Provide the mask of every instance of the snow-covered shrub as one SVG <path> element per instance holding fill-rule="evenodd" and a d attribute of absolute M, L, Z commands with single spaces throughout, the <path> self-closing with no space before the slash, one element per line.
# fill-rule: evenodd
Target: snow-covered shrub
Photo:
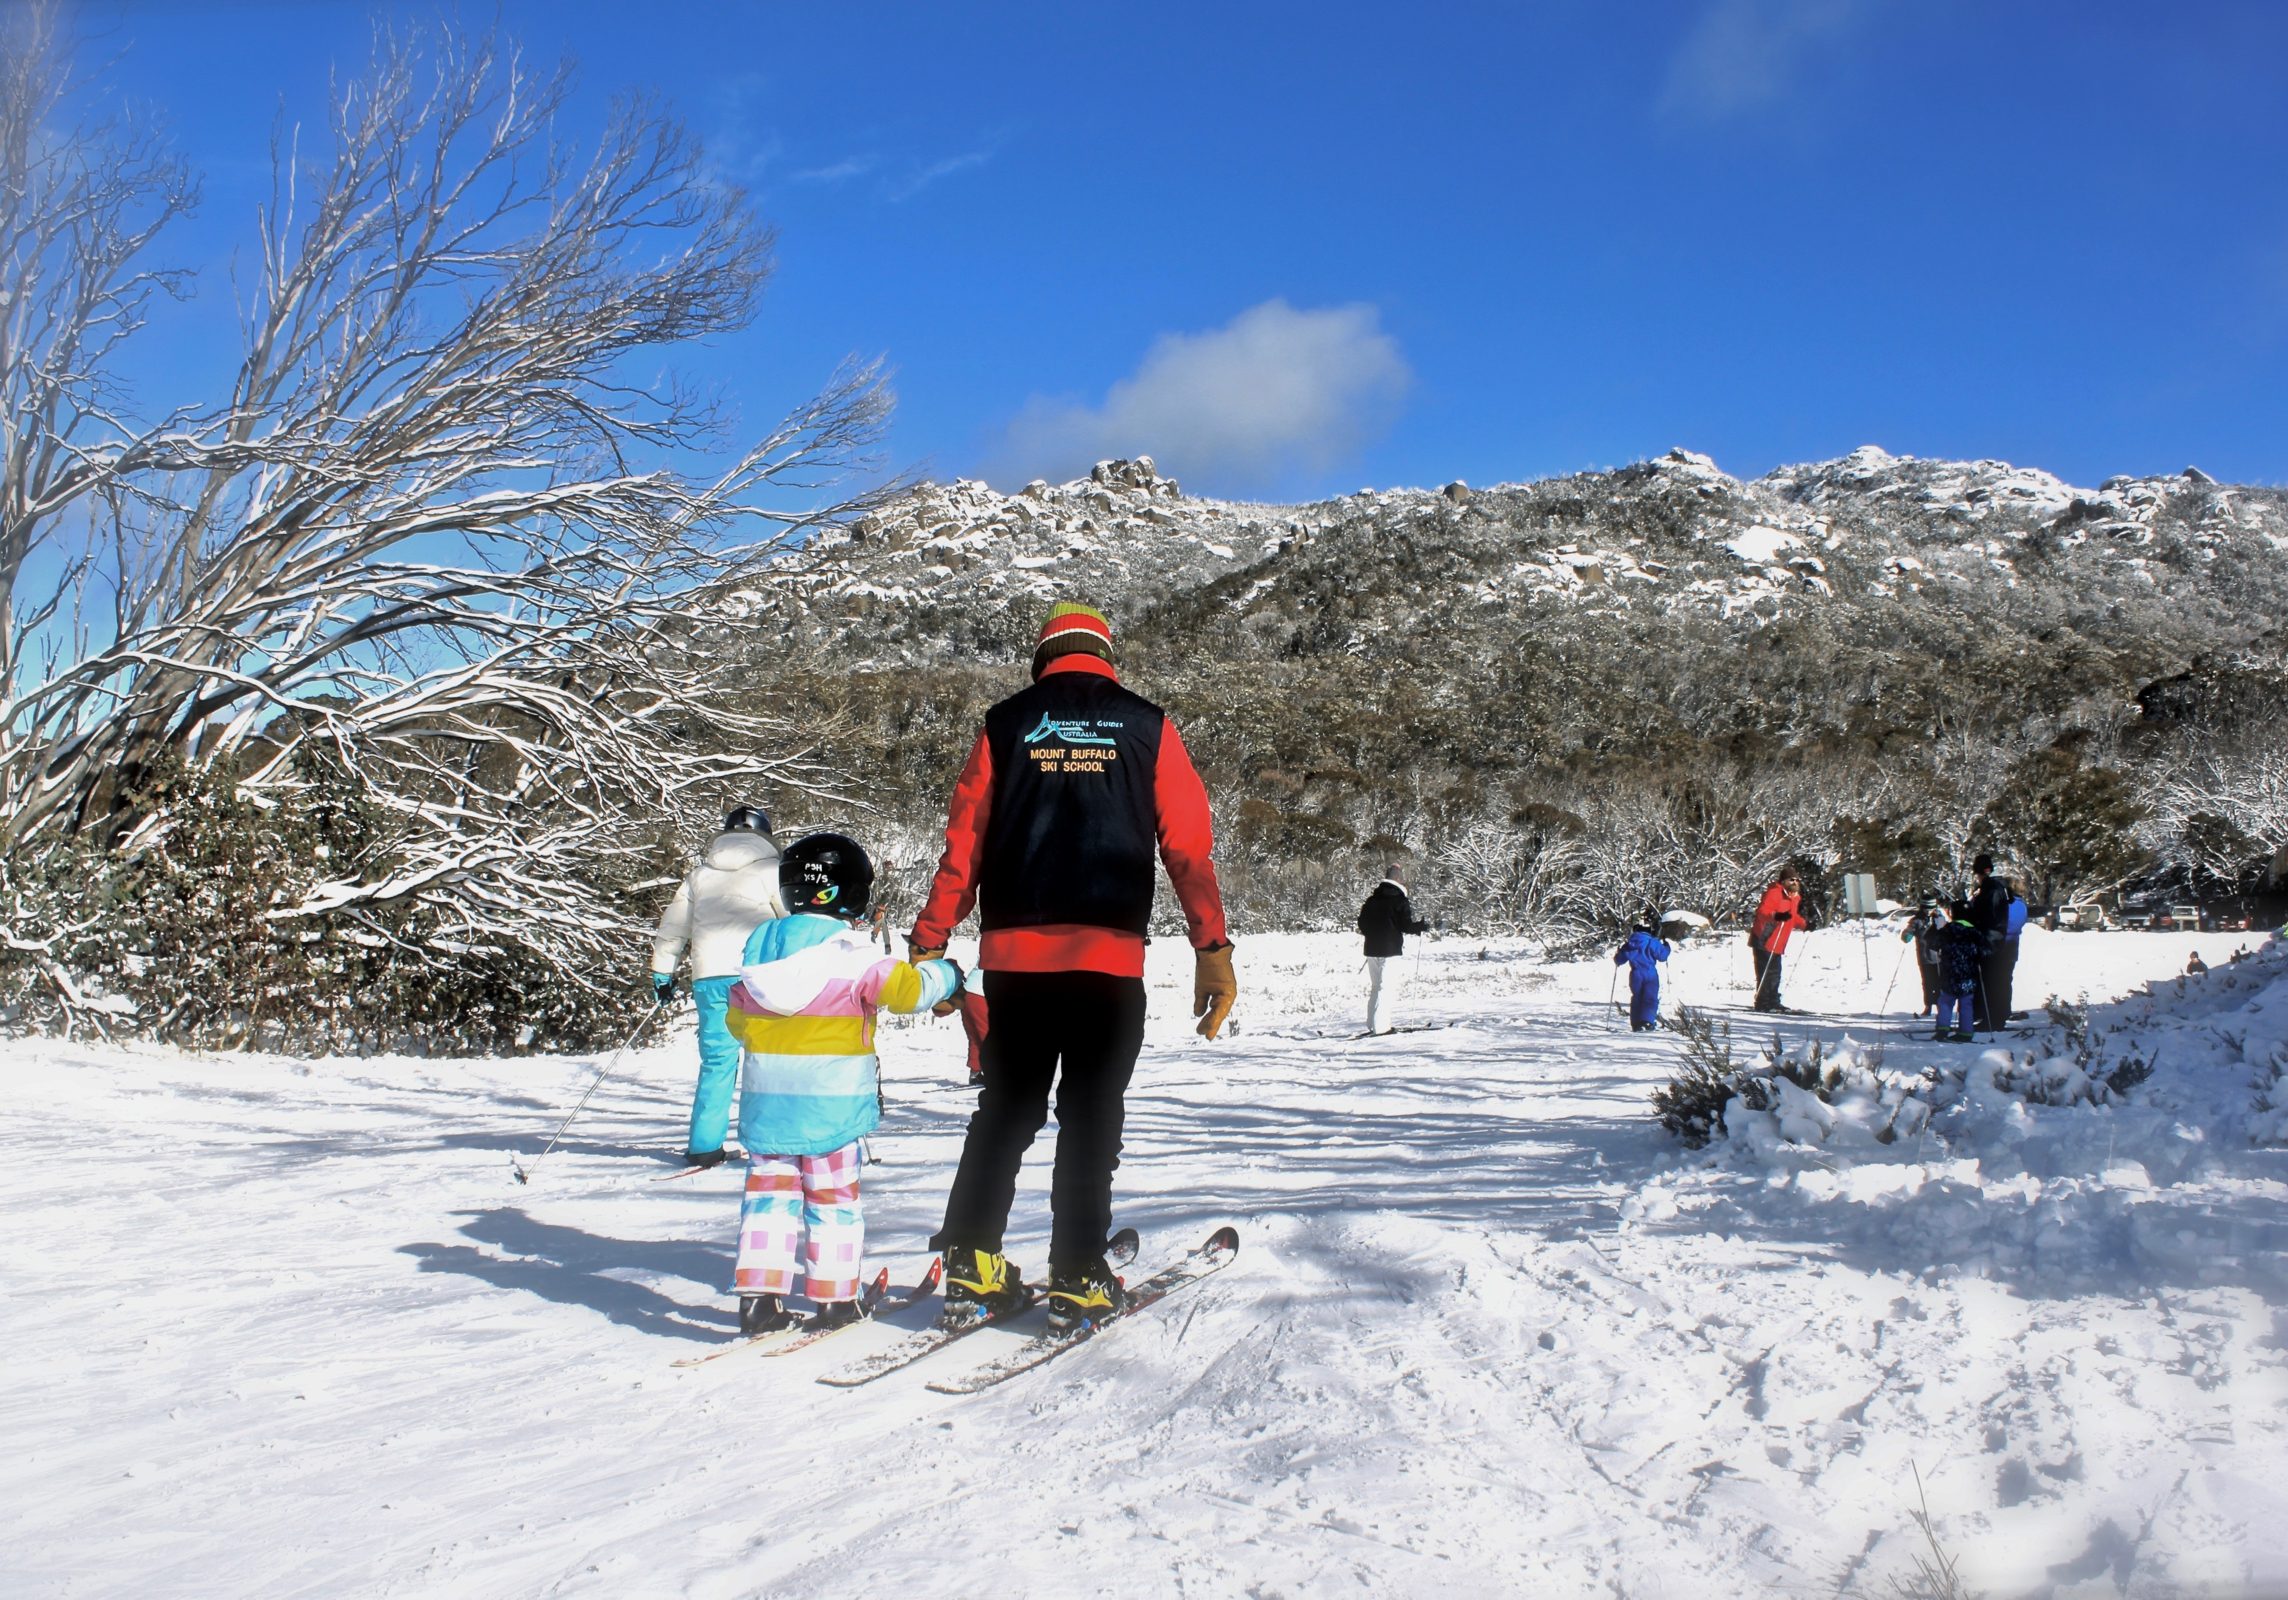
<path fill-rule="evenodd" d="M 2071 1073 L 2054 1050 L 2038 1057 L 2029 1051 L 2024 1064 L 1997 1073 L 1998 1082 L 2025 1087 L 2024 1097 L 2037 1104 L 2069 1104 L 2122 1096 L 2151 1076 L 2155 1065 L 2154 1054 L 2131 1048 L 2109 1059 L 2105 1050 L 2107 1033 L 2093 1024 L 2085 1007 L 2053 999 L 2045 1008 L 2052 1025 L 2060 1030 L 2065 1055 L 2070 1057 Z"/>
<path fill-rule="evenodd" d="M 1686 1007 L 1677 1015 L 1685 1065 L 1652 1097 L 1662 1125 L 1695 1150 L 1719 1135 L 1734 1136 L 1742 1113 L 1768 1114 L 1756 1126 L 1785 1144 L 1827 1145 L 1843 1124 L 1861 1129 L 1874 1144 L 1885 1145 L 1929 1127 L 1937 1115 L 1967 1100 L 2014 1100 L 2041 1106 L 2110 1106 L 2151 1075 L 2157 1052 L 2139 1046 L 2106 1052 L 2104 1033 L 2071 1008 L 2062 1008 L 2064 1036 L 2051 1047 L 2017 1052 L 1988 1051 L 1966 1064 L 1947 1063 L 1913 1076 L 1888 1073 L 1882 1047 L 1791 1045 L 1778 1032 L 1749 1064 L 1735 1061 L 1729 1023 Z"/>
<path fill-rule="evenodd" d="M 212 1048 L 251 1047 L 297 1052 L 490 1052 L 591 1046 L 622 1035 L 647 997 L 625 983 L 574 981 L 539 942 L 469 937 L 417 898 L 305 912 L 315 887 L 338 871 L 391 866 L 392 818 L 314 765 L 299 788 L 275 802 L 204 775 L 170 768 L 152 804 L 166 822 L 123 853 L 83 840 L 15 853 L 0 863 L 0 1030 L 83 1029 Z M 609 884 L 598 887 L 598 923 L 624 922 Z"/>
<path fill-rule="evenodd" d="M 1724 1130 L 1724 1108 L 1734 1094 L 1735 1065 L 1733 1061 L 1729 1020 L 1715 1019 L 1691 1006 L 1680 1007 L 1674 1025 L 1682 1038 L 1684 1065 L 1670 1082 L 1655 1090 L 1652 1099 L 1662 1126 L 1682 1140 L 1687 1148 L 1699 1149 Z"/>
<path fill-rule="evenodd" d="M 2256 1086 L 2251 1132 L 2252 1142 L 2268 1144 L 2288 1144 L 2288 1042 L 2275 1046 L 2269 1058 L 2260 1065 Z"/>
<path fill-rule="evenodd" d="M 1949 1552 L 1940 1540 L 1917 1467 L 1915 1474 L 1918 1492 L 1918 1506 L 1908 1514 L 1922 1536 L 1924 1548 L 1914 1555 L 1912 1572 L 1891 1579 L 1891 1591 L 1896 1600 L 1979 1600 L 1977 1593 L 1969 1588 L 1961 1573 L 1959 1559 Z"/>
<path fill-rule="evenodd" d="M 1693 1007 L 1682 1007 L 1674 1024 L 1682 1039 L 1685 1065 L 1671 1082 L 1654 1091 L 1653 1100 L 1662 1125 L 1683 1140 L 1688 1148 L 1699 1148 L 1726 1130 L 1725 1111 L 1735 1098 L 1748 1111 L 1777 1113 L 1786 1126 L 1825 1129 L 1830 1121 L 1822 1110 L 1846 1079 L 1845 1066 L 1828 1058 L 1824 1044 L 1817 1041 L 1798 1054 L 1777 1033 L 1755 1062 L 1742 1066 L 1735 1061 L 1729 1020 L 1712 1018 Z"/>

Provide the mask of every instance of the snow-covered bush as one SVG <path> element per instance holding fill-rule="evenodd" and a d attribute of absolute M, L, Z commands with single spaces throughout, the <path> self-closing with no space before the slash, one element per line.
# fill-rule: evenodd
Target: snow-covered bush
<path fill-rule="evenodd" d="M 1674 1024 L 1683 1039 L 1684 1064 L 1671 1081 L 1654 1092 L 1652 1099 L 1661 1124 L 1690 1148 L 1699 1149 L 1724 1130 L 1724 1109 L 1736 1092 L 1733 1081 L 1738 1072 L 1733 1061 L 1729 1021 L 1711 1019 L 1706 1013 L 1688 1006 L 1679 1008 Z"/>
<path fill-rule="evenodd" d="M 1810 1142 L 1819 1142 L 1833 1123 L 1825 1108 L 1861 1068 L 1856 1059 L 1830 1058 L 1824 1043 L 1814 1039 L 1806 1049 L 1792 1050 L 1777 1032 L 1755 1061 L 1742 1066 L 1735 1061 L 1729 1019 L 1715 1019 L 1693 1007 L 1682 1007 L 1674 1025 L 1681 1036 L 1685 1065 L 1673 1080 L 1654 1092 L 1653 1100 L 1662 1125 L 1682 1139 L 1688 1148 L 1699 1148 L 1726 1130 L 1725 1111 L 1736 1099 L 1747 1112 L 1772 1112 L 1789 1138 L 1797 1131 L 1811 1133 Z M 1876 1072 L 1866 1068 L 1863 1075 L 1874 1081 Z M 1872 1061 L 1879 1068 L 1881 1056 L 1877 1050 Z"/>
<path fill-rule="evenodd" d="M 1694 1150 L 1736 1129 L 1727 1120 L 1760 1113 L 1750 1125 L 1788 1144 L 1827 1144 L 1839 1125 L 1838 1105 L 1850 1112 L 1839 1120 L 1859 1123 L 1876 1145 L 1919 1132 L 1939 1113 L 1975 1092 L 2047 1106 L 2109 1105 L 2151 1073 L 2151 1059 L 2133 1049 L 2101 1061 L 2087 1031 L 2067 1050 L 1989 1051 L 1967 1064 L 1946 1063 L 1909 1076 L 1886 1072 L 1884 1048 L 1847 1043 L 1831 1050 L 1822 1040 L 1792 1046 L 1779 1031 L 1746 1065 L 1735 1062 L 1729 1020 L 1713 1019 L 1688 1007 L 1680 1010 L 1676 1025 L 1683 1041 L 1684 1065 L 1652 1098 L 1661 1124 Z"/>
<path fill-rule="evenodd" d="M 2288 1144 L 2288 1041 L 2274 1046 L 2268 1059 L 2260 1064 L 2256 1083 L 2255 1112 L 2251 1122 L 2251 1141 L 2268 1144 Z"/>
<path fill-rule="evenodd" d="M 1940 1052 L 1906 1073 L 1891 1069 L 1881 1044 L 1791 1045 L 1777 1032 L 1753 1059 L 1741 1061 L 1728 1021 L 1685 1007 L 1676 1018 L 1684 1062 L 1652 1098 L 1659 1122 L 1692 1150 L 1722 1140 L 1755 1157 L 1807 1146 L 1874 1159 L 1880 1147 L 1928 1132 L 1945 1141 L 1992 1137 L 2007 1145 L 2026 1135 L 2030 1108 L 2096 1110 L 2143 1104 L 2166 1121 L 2177 1106 L 2239 1139 L 2288 1143 L 2288 949 L 2277 945 L 2198 979 L 2161 979 L 2140 995 L 2099 1009 L 2052 1002 L 2048 1029 L 2029 1045 Z"/>
<path fill-rule="evenodd" d="M 2086 1007 L 2053 999 L 2046 1007 L 2048 1019 L 2058 1030 L 2075 1075 L 2115 1097 L 2124 1095 L 2151 1076 L 2158 1057 L 2152 1052 L 2129 1047 L 2108 1055 L 2106 1029 L 2093 1025 Z M 2028 1051 L 2025 1066 L 2009 1071 L 2010 1081 L 2029 1084 L 2025 1098 L 2041 1104 L 2069 1104 L 2096 1097 L 2067 1073 L 2057 1052 L 2037 1057 Z"/>
<path fill-rule="evenodd" d="M 274 801 L 203 773 L 163 773 L 157 812 L 166 820 L 124 852 L 77 840 L 14 853 L 0 863 L 0 1031 L 83 1030 L 212 1048 L 254 1047 L 291 1052 L 484 1053 L 593 1046 L 622 1034 L 645 996 L 620 979 L 625 957 L 589 958 L 591 982 L 571 982 L 543 941 L 476 937 L 420 898 L 306 910 L 317 886 L 344 870 L 389 869 L 399 856 L 393 818 L 338 778 L 307 768 L 302 786 Z M 628 928 L 641 911 L 607 880 L 598 884 L 597 938 Z M 631 857 L 627 872 L 673 859 L 662 851 Z"/>

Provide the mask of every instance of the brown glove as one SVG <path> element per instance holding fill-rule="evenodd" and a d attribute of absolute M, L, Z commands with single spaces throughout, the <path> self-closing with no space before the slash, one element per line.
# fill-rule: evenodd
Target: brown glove
<path fill-rule="evenodd" d="M 907 962 L 914 964 L 929 960 L 943 959 L 947 953 L 944 947 L 919 947 L 909 937 Z M 956 1000 L 946 1000 L 931 1007 L 932 1015 L 940 1017 L 953 1015 L 959 1008 Z"/>
<path fill-rule="evenodd" d="M 1196 950 L 1194 1014 L 1201 1019 L 1196 1032 L 1213 1041 L 1228 1017 L 1239 991 L 1233 966 L 1233 947 L 1226 942 L 1218 947 Z"/>

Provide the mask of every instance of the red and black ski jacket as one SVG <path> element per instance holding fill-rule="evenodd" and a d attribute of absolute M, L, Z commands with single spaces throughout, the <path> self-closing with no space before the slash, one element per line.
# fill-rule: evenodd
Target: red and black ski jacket
<path fill-rule="evenodd" d="M 1792 929 L 1809 926 L 1808 920 L 1801 912 L 1799 895 L 1791 892 L 1780 882 L 1775 881 L 1765 892 L 1751 921 L 1750 940 L 1752 948 L 1772 954 L 1784 954 Z"/>
<path fill-rule="evenodd" d="M 1226 942 L 1225 922 L 1212 860 L 1212 830 L 1205 791 L 1175 728 L 1159 707 L 1121 686 L 1109 662 L 1077 653 L 1054 659 L 1032 686 L 994 706 L 953 791 L 944 852 L 912 937 L 919 948 L 941 948 L 974 904 L 980 916 L 982 968 L 1009 971 L 1087 970 L 1139 977 L 1155 889 L 1154 856 L 1167 863 L 1195 948 Z"/>

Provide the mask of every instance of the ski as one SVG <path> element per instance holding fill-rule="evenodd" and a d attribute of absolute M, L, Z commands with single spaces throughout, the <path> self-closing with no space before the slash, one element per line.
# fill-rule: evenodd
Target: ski
<path fill-rule="evenodd" d="M 1364 1032 L 1351 1036 L 1351 1041 L 1355 1042 L 1371 1038 L 1385 1037 L 1445 1029 L 1457 1025 L 1452 1021 L 1399 1026 L 1375 1032 Z"/>
<path fill-rule="evenodd" d="M 1047 1286 L 1027 1283 L 1025 1303 L 999 1314 L 978 1310 L 952 1326 L 942 1322 L 913 1332 L 906 1339 L 821 1377 L 816 1381 L 834 1387 L 856 1387 L 900 1370 L 981 1329 L 1009 1321 L 1029 1310 Z M 1141 1241 L 1133 1229 L 1121 1229 L 1106 1245 L 1106 1261 L 1116 1268 L 1133 1261 Z"/>
<path fill-rule="evenodd" d="M 962 1377 L 935 1381 L 926 1386 L 935 1393 L 972 1394 L 1037 1368 L 1104 1331 L 1108 1327 L 1158 1302 L 1174 1291 L 1222 1270 L 1236 1256 L 1239 1240 L 1234 1227 L 1220 1228 L 1187 1256 L 1128 1291 L 1127 1304 L 1101 1321 L 1085 1323 L 1070 1332 L 1043 1332 Z"/>
<path fill-rule="evenodd" d="M 734 1342 L 699 1355 L 676 1360 L 671 1364 L 677 1368 L 695 1367 L 741 1351 L 763 1346 L 766 1354 L 776 1352 L 778 1346 L 806 1343 L 841 1329 L 815 1330 L 798 1321 L 786 1326 L 739 1338 Z M 871 1317 L 887 1295 L 889 1274 L 885 1267 L 863 1291 L 860 1298 L 861 1322 Z M 925 1280 L 934 1283 L 934 1277 Z"/>
<path fill-rule="evenodd" d="M 889 1297 L 882 1304 L 865 1306 L 859 1318 L 827 1328 L 804 1328 L 792 1339 L 770 1345 L 761 1352 L 762 1356 L 774 1358 L 793 1353 L 862 1323 L 886 1310 L 902 1309 L 936 1292 L 941 1281 L 943 1269 L 942 1258 L 933 1258 L 920 1283 Z"/>

